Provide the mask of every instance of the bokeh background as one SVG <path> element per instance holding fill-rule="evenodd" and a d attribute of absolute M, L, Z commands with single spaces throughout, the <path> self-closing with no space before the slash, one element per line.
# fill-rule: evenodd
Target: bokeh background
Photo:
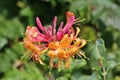
<path fill-rule="evenodd" d="M 0 80 L 120 80 L 120 0 L 0 0 Z M 44 66 L 43 66 L 38 63 L 33 63 L 32 61 L 22 57 L 25 53 L 25 50 L 23 45 L 22 40 L 23 39 L 26 26 L 30 25 L 31 26 L 36 26 L 35 19 L 37 16 L 40 17 L 42 24 L 47 26 L 47 25 L 51 24 L 54 17 L 54 16 L 58 16 L 57 26 L 61 21 L 66 21 L 65 19 L 65 15 L 66 11 L 73 11 L 76 17 L 80 17 L 80 19 L 86 19 L 86 20 L 82 22 L 77 24 L 76 26 L 80 27 L 81 31 L 80 33 L 80 37 L 84 38 L 88 41 L 86 46 L 82 49 L 85 53 L 89 60 L 82 58 L 74 58 L 74 61 L 70 64 L 70 68 L 69 69 L 59 68 L 61 69 L 54 68 L 50 71 L 48 67 L 48 65 Z M 49 58 L 47 57 L 42 56 L 42 58 L 45 63 L 49 63 Z"/>

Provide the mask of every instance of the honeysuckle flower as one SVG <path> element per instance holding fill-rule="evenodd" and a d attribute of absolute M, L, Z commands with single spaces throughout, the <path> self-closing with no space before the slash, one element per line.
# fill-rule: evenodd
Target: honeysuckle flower
<path fill-rule="evenodd" d="M 41 51 L 46 52 L 48 43 L 54 41 L 56 41 L 61 40 L 65 33 L 66 34 L 70 34 L 70 30 L 71 32 L 70 28 L 71 28 L 73 23 L 75 19 L 74 14 L 70 12 L 66 12 L 66 17 L 67 21 L 64 27 L 63 26 L 63 22 L 61 22 L 59 28 L 58 26 L 58 30 L 56 30 L 56 26 L 57 18 L 56 16 L 54 17 L 53 24 L 49 26 L 48 27 L 47 29 L 44 25 L 43 27 L 40 20 L 37 16 L 36 21 L 36 23 L 38 27 L 38 28 L 36 27 L 27 26 L 25 34 L 25 37 L 23 41 L 25 46 L 25 48 L 26 48 L 32 51 L 33 55 L 33 57 L 35 60 L 36 58 L 34 58 L 36 56 L 39 56 L 44 53 L 40 53 Z M 43 63 L 41 60 L 41 59 L 37 60 L 34 61 L 39 61 L 42 65 Z M 39 30 L 37 29 L 39 28 Z"/>
<path fill-rule="evenodd" d="M 48 55 L 51 59 L 50 60 L 50 65 L 49 63 L 50 67 L 53 67 L 53 62 L 54 58 L 58 58 L 58 66 L 60 66 L 62 60 L 65 60 L 66 64 L 65 62 L 65 68 L 68 68 L 69 66 L 69 58 L 71 58 L 74 54 L 78 53 L 80 48 L 81 48 L 86 44 L 86 40 L 78 38 L 77 37 L 77 36 L 80 31 L 80 30 L 78 27 L 77 30 L 76 34 L 71 33 L 70 37 L 68 34 L 65 34 L 61 40 L 62 41 L 56 41 L 49 43 L 48 47 L 50 50 L 49 52 L 48 50 Z M 81 54 L 82 56 L 85 54 Z"/>
<path fill-rule="evenodd" d="M 31 51 L 33 60 L 39 62 L 44 65 L 46 63 L 43 63 L 40 57 L 43 54 L 48 53 L 46 54 L 50 57 L 50 61 L 49 65 L 52 69 L 53 65 L 53 63 L 55 58 L 58 58 L 58 66 L 60 66 L 63 59 L 64 61 L 65 59 L 65 68 L 68 68 L 69 66 L 69 58 L 70 58 L 74 55 L 79 52 L 79 48 L 80 49 L 86 44 L 86 40 L 82 39 L 77 37 L 80 31 L 80 29 L 78 28 L 76 29 L 76 33 L 73 27 L 71 26 L 73 25 L 75 21 L 75 17 L 73 13 L 68 11 L 67 13 L 66 11 L 66 22 L 65 26 L 63 22 L 60 23 L 60 24 L 58 28 L 59 29 L 56 29 L 57 17 L 57 16 L 54 17 L 52 25 L 51 25 L 47 27 L 42 25 L 42 24 L 39 18 L 37 16 L 36 21 L 37 27 L 31 26 L 27 26 L 24 39 L 23 40 L 24 45 L 27 50 Z M 85 56 L 84 54 L 80 54 L 81 56 Z"/>

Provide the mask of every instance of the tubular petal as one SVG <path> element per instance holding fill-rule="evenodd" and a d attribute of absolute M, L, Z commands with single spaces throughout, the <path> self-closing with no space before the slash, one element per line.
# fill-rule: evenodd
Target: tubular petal
<path fill-rule="evenodd" d="M 72 27 L 74 20 L 74 16 L 72 16 L 69 21 L 68 21 L 63 29 L 65 33 L 69 31 L 68 30 Z"/>
<path fill-rule="evenodd" d="M 37 16 L 36 18 L 36 22 L 38 26 L 41 31 L 44 31 L 43 27 L 39 18 Z"/>
<path fill-rule="evenodd" d="M 56 28 L 57 16 L 55 16 L 53 22 L 53 36 L 55 36 L 56 32 Z"/>
<path fill-rule="evenodd" d="M 73 13 L 69 11 L 66 12 L 66 18 L 68 23 L 70 19 L 72 17 L 75 19 L 74 13 Z"/>

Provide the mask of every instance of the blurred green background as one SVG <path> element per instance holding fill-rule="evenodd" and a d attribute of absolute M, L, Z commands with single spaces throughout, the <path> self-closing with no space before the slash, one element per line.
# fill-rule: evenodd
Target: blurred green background
<path fill-rule="evenodd" d="M 120 80 L 120 0 L 0 0 L 0 80 Z M 58 26 L 61 21 L 65 21 L 65 12 L 68 11 L 73 11 L 76 16 L 86 20 L 80 23 L 76 24 L 76 26 L 79 26 L 81 30 L 80 34 L 80 38 L 81 37 L 85 38 L 88 42 L 86 46 L 82 49 L 86 54 L 86 55 L 89 59 L 89 60 L 81 58 L 75 58 L 71 64 L 69 69 L 60 68 L 60 69 L 53 68 L 49 74 L 49 70 L 48 65 L 44 66 L 43 66 L 38 63 L 34 63 L 30 60 L 26 62 L 26 59 L 21 60 L 21 56 L 25 55 L 25 50 L 22 43 L 21 43 L 24 36 L 25 29 L 27 25 L 33 26 L 37 25 L 35 23 L 35 19 L 37 16 L 40 17 L 41 21 L 43 25 L 47 25 L 51 24 L 54 17 L 54 16 L 58 16 L 58 20 L 57 22 Z M 46 59 L 43 55 L 42 58 L 45 63 L 49 63 L 49 58 L 47 57 Z"/>

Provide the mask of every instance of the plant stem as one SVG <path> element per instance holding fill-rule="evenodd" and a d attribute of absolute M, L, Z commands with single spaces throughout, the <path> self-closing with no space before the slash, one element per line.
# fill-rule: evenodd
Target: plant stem
<path fill-rule="evenodd" d="M 106 73 L 107 75 L 105 67 L 103 67 L 103 80 L 107 80 Z"/>

